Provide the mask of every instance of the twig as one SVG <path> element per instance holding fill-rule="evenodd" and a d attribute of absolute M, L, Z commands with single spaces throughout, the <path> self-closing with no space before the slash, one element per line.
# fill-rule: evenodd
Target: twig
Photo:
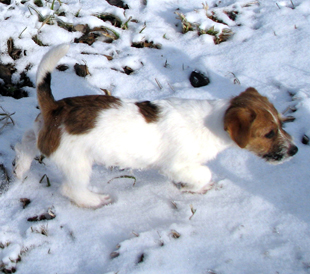
<path fill-rule="evenodd" d="M 139 32 L 140 33 L 142 33 L 146 27 L 146 22 L 144 22 L 144 26 L 143 27 Z"/>
<path fill-rule="evenodd" d="M 50 187 L 51 186 L 49 178 L 47 175 L 48 174 L 44 174 L 40 180 L 39 183 L 43 183 L 42 182 L 44 179 L 45 177 L 47 182 L 47 187 Z"/>
<path fill-rule="evenodd" d="M 119 176 L 111 179 L 107 182 L 108 184 L 112 181 L 116 179 L 126 178 L 131 179 L 135 180 L 134 181 L 133 186 L 134 186 L 136 182 L 136 178 L 134 176 L 126 175 L 121 175 L 123 176 Z"/>
<path fill-rule="evenodd" d="M 159 81 L 155 78 L 155 80 L 160 90 L 163 88 Z"/>
<path fill-rule="evenodd" d="M 123 24 L 121 28 L 124 30 L 127 30 L 128 29 L 128 25 L 129 21 L 133 18 L 132 17 L 131 15 L 128 20 Z"/>
<path fill-rule="evenodd" d="M 168 83 L 167 81 L 168 85 L 173 92 L 175 92 L 174 88 L 173 88 L 169 82 Z"/>
<path fill-rule="evenodd" d="M 229 72 L 234 76 L 234 84 L 236 84 L 240 85 L 240 81 L 239 80 L 233 72 Z"/>
<path fill-rule="evenodd" d="M 4 108 L 0 106 L 1 110 L 2 108 L 3 113 L 0 113 L 0 116 L 5 116 L 1 118 L 0 117 L 0 121 L 4 121 L 4 123 L 2 127 L 0 128 L 0 132 L 2 131 L 4 127 L 11 123 L 11 124 L 15 125 L 15 123 L 11 116 L 15 114 L 15 112 L 10 114 L 3 109 Z"/>
<path fill-rule="evenodd" d="M 174 209 L 178 209 L 176 202 L 172 201 L 171 200 L 171 204 Z"/>
<path fill-rule="evenodd" d="M 253 5 L 259 5 L 260 4 L 259 1 L 251 1 L 253 2 L 249 2 L 247 3 L 242 5 L 242 7 L 249 7 Z"/>
<path fill-rule="evenodd" d="M 20 39 L 22 34 L 24 33 L 27 28 L 26 26 L 20 34 L 19 34 L 18 38 Z"/>
<path fill-rule="evenodd" d="M 134 231 L 132 231 L 132 233 L 135 237 L 139 237 L 140 236 L 139 233 L 138 233 Z"/>
<path fill-rule="evenodd" d="M 197 210 L 198 209 L 194 209 L 193 206 L 194 205 L 190 205 L 191 210 L 192 214 L 189 218 L 190 221 L 196 212 Z"/>

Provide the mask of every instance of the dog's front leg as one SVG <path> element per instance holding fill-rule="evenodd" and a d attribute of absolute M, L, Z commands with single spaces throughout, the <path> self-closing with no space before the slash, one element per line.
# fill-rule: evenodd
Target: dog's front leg
<path fill-rule="evenodd" d="M 175 167 L 170 171 L 166 173 L 182 191 L 187 192 L 193 193 L 204 194 L 213 187 L 211 180 L 212 175 L 210 170 L 207 166 L 203 166 L 198 164 L 191 164 L 189 165 L 183 165 Z"/>

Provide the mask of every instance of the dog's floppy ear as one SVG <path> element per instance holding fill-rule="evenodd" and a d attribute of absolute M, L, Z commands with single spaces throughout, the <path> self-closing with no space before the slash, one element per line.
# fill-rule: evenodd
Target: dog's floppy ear
<path fill-rule="evenodd" d="M 248 143 L 250 139 L 250 129 L 252 124 L 256 117 L 256 113 L 251 109 L 244 107 L 232 107 L 227 110 L 225 114 L 224 121 L 224 128 L 229 134 L 233 141 L 235 141 L 238 146 L 242 148 L 245 148 Z"/>

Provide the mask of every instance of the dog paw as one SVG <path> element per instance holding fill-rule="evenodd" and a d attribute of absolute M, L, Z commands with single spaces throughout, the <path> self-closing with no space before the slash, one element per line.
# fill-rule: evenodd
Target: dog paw
<path fill-rule="evenodd" d="M 69 187 L 65 185 L 64 184 L 61 191 L 63 195 L 67 197 L 78 206 L 81 207 L 96 209 L 108 204 L 112 203 L 112 200 L 109 195 L 100 194 L 94 193 L 86 189 L 82 190 L 73 190 Z"/>
<path fill-rule="evenodd" d="M 205 194 L 214 187 L 214 183 L 210 183 L 208 184 L 207 184 L 203 186 L 200 188 L 191 190 L 191 189 L 186 191 L 186 190 L 182 192 L 187 192 L 193 194 Z"/>
<path fill-rule="evenodd" d="M 110 196 L 109 195 L 97 194 L 93 194 L 96 196 L 92 198 L 93 199 L 87 201 L 87 203 L 83 203 L 78 206 L 85 207 L 95 209 L 97 209 L 101 207 L 112 203 L 112 200 Z"/>
<path fill-rule="evenodd" d="M 90 193 L 90 195 L 87 195 L 87 197 L 84 195 L 83 199 L 71 199 L 78 207 L 89 208 L 93 209 L 97 209 L 101 207 L 112 203 L 112 200 L 110 196 L 108 195 L 104 195 L 100 194 Z"/>
<path fill-rule="evenodd" d="M 174 183 L 178 189 L 180 189 L 182 193 L 200 194 L 205 194 L 214 187 L 214 183 L 210 183 L 203 185 L 205 186 L 199 187 L 193 185 L 180 182 L 178 183 Z"/>
<path fill-rule="evenodd" d="M 24 176 L 24 173 L 23 168 L 20 167 L 20 165 L 15 165 L 13 169 L 13 173 L 16 178 L 20 180 L 22 180 Z"/>

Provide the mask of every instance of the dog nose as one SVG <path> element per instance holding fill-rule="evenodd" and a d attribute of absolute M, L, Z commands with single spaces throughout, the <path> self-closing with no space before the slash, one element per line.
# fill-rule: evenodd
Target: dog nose
<path fill-rule="evenodd" d="M 290 156 L 294 156 L 298 151 L 298 147 L 294 145 L 291 145 L 289 149 L 288 154 Z"/>

